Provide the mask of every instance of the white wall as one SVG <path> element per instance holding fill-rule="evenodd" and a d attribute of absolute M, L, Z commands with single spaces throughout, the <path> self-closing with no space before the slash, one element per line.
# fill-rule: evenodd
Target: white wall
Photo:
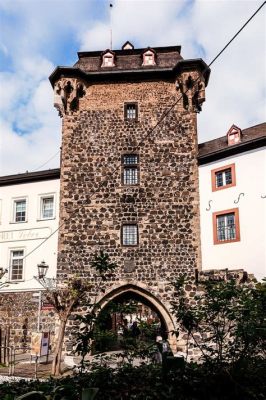
<path fill-rule="evenodd" d="M 200 190 L 201 234 L 202 260 L 202 270 L 226 268 L 230 269 L 241 268 L 245 269 L 248 273 L 253 273 L 257 279 L 261 279 L 266 276 L 266 198 L 260 198 L 266 195 L 266 147 L 253 150 L 204 165 L 200 166 L 199 170 Z M 214 245 L 213 240 L 212 213 L 239 207 L 240 233 L 240 242 L 225 243 Z M 235 162 L 236 174 L 236 186 L 212 192 L 211 179 L 211 170 L 225 166 Z M 245 195 L 240 197 L 238 204 L 234 203 L 241 192 Z M 206 211 L 210 200 L 212 200 L 211 205 L 211 211 Z"/>
<path fill-rule="evenodd" d="M 28 254 L 40 244 L 53 232 L 58 228 L 59 212 L 59 191 L 60 183 L 58 178 L 53 180 L 43 181 L 18 184 L 0 187 L 0 263 L 0 267 L 9 269 L 10 261 L 10 249 L 24 249 L 24 253 L 26 257 L 24 261 L 24 273 L 23 280 L 15 284 L 11 284 L 7 287 L 3 287 L 1 291 L 14 291 L 40 288 L 40 284 L 33 277 L 38 275 L 37 264 L 44 260 L 49 266 L 47 277 L 56 277 L 57 250 L 58 234 L 55 234 L 31 254 Z M 55 214 L 53 219 L 40 220 L 40 195 L 55 194 Z M 27 222 L 19 222 L 15 223 L 13 220 L 13 205 L 14 199 L 20 197 L 25 197 L 27 200 Z M 2 282 L 9 278 L 8 274 L 2 278 Z"/>

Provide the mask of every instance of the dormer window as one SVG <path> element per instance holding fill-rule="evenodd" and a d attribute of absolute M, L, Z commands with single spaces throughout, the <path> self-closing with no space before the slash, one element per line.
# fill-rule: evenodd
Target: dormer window
<path fill-rule="evenodd" d="M 230 128 L 230 129 L 227 134 L 228 145 L 234 145 L 240 143 L 241 139 L 241 133 L 242 135 L 241 129 L 234 125 Z"/>
<path fill-rule="evenodd" d="M 115 66 L 114 60 L 114 56 L 113 52 L 109 51 L 107 51 L 102 57 L 102 63 L 101 67 L 111 67 Z"/>
<path fill-rule="evenodd" d="M 148 50 L 143 53 L 143 61 L 142 65 L 145 66 L 149 66 L 156 65 L 155 59 L 155 55 L 154 51 L 150 50 Z"/>

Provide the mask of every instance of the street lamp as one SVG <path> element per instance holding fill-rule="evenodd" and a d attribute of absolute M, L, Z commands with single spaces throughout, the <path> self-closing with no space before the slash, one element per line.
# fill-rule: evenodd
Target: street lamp
<path fill-rule="evenodd" d="M 45 287 L 43 283 L 45 277 L 49 267 L 45 262 L 46 261 L 43 261 L 39 264 L 37 264 L 38 273 L 38 277 L 35 277 L 42 286 Z M 42 292 L 40 289 L 39 294 L 38 315 L 37 322 L 37 331 L 40 332 L 41 313 L 42 301 Z"/>
<path fill-rule="evenodd" d="M 38 277 L 40 280 L 44 278 L 45 277 L 49 267 L 45 262 L 46 261 L 42 261 L 41 263 L 37 265 L 38 271 Z"/>

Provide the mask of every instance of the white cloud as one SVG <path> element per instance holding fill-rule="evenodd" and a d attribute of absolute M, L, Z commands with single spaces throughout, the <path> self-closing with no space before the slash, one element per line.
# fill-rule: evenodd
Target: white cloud
<path fill-rule="evenodd" d="M 109 3 L 83 0 L 12 0 L 0 0 L 1 24 L 2 38 L 0 44 L 0 55 L 8 67 L 0 73 L 1 147 L 0 153 L 1 175 L 31 170 L 42 164 L 58 151 L 60 143 L 60 120 L 52 106 L 52 92 L 48 79 L 55 66 L 74 62 L 76 57 L 75 52 L 79 50 L 103 50 L 110 46 Z M 112 9 L 113 47 L 119 49 L 126 40 L 131 40 L 136 47 L 174 45 L 182 45 L 182 55 L 186 58 L 197 58 L 202 57 L 209 62 L 255 10 L 260 5 L 260 1 L 204 0 L 149 0 L 115 0 Z M 204 141 L 223 135 L 233 122 L 243 128 L 265 121 L 265 93 L 263 88 L 266 67 L 265 26 L 265 6 L 213 66 L 209 85 L 206 92 L 207 100 L 199 117 L 199 140 Z M 47 167 L 58 166 L 59 157 L 50 162 Z"/>

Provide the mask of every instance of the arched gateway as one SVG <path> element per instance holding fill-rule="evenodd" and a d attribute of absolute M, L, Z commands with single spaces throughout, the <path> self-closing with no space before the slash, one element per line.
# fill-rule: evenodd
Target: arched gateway
<path fill-rule="evenodd" d="M 133 283 L 120 282 L 122 283 L 119 285 L 115 285 L 108 290 L 103 297 L 98 297 L 97 302 L 101 309 L 103 309 L 112 301 L 118 301 L 122 299 L 134 300 L 139 301 L 149 307 L 158 314 L 161 323 L 162 329 L 168 336 L 169 343 L 170 343 L 173 350 L 175 351 L 176 347 L 176 339 L 174 334 L 175 326 L 174 322 L 171 315 L 166 307 L 155 294 L 152 294 L 144 285 L 140 286 Z"/>

